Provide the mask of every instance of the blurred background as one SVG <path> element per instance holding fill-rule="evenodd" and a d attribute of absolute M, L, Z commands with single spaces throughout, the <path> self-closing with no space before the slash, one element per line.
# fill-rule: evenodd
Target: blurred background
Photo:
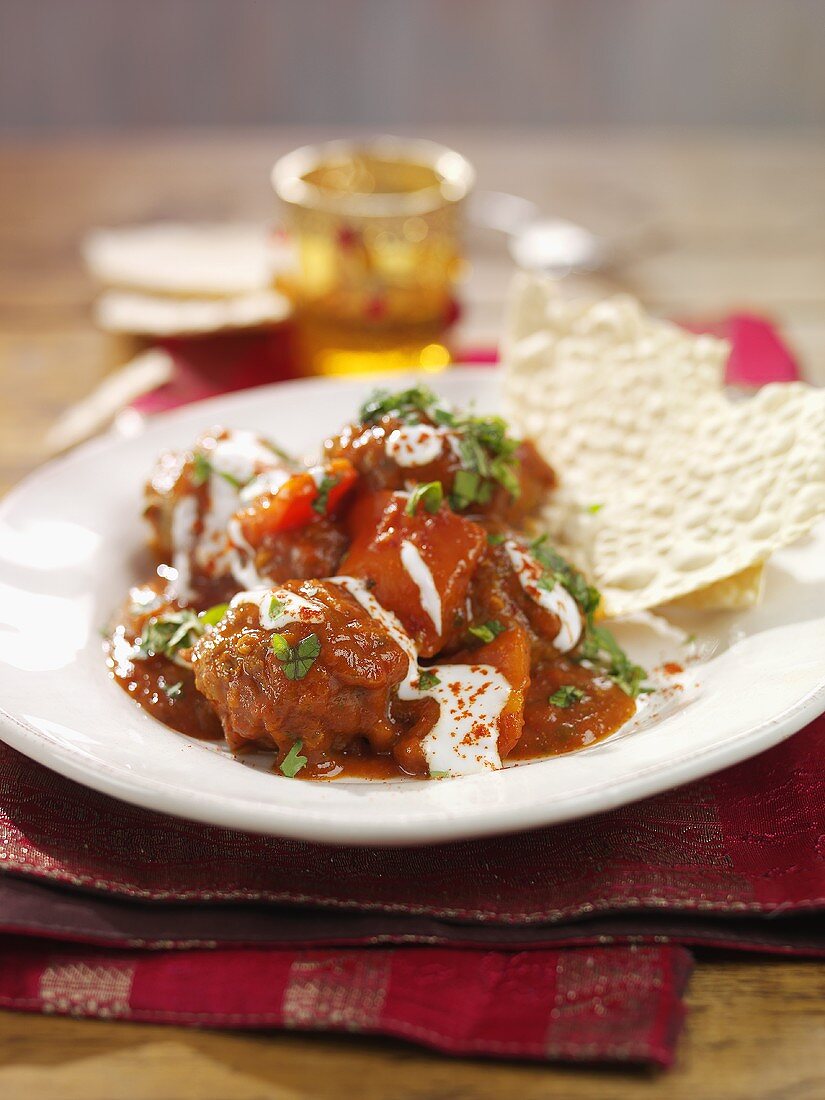
<path fill-rule="evenodd" d="M 140 0 L 0 0 L 0 130 L 128 129 L 145 127 L 340 124 L 350 127 L 429 126 L 438 123 L 506 126 L 635 125 L 805 126 L 825 122 L 825 4 L 820 0 Z"/>
<path fill-rule="evenodd" d="M 456 299 L 419 341 L 421 365 L 441 366 L 449 357 L 492 358 L 501 332 L 506 290 L 516 266 L 533 266 L 563 277 L 565 290 L 594 296 L 628 291 L 655 314 L 708 326 L 745 313 L 777 327 L 809 379 L 825 380 L 825 0 L 140 0 L 0 0 L 0 373 L 12 398 L 0 406 L 0 483 L 10 483 L 58 445 L 46 435 L 68 408 L 70 414 L 148 339 L 147 303 L 123 300 L 124 279 L 88 264 L 88 234 L 97 227 L 138 227 L 156 223 L 251 226 L 261 242 L 284 220 L 269 178 L 274 161 L 302 144 L 386 132 L 434 140 L 465 155 L 478 172 L 454 266 L 460 274 Z M 546 265 L 546 238 L 522 232 L 547 219 L 574 224 L 574 235 L 561 239 L 580 259 L 568 265 Z M 168 264 L 162 253 L 151 308 L 178 324 L 181 292 L 162 285 Z M 214 368 L 227 385 L 250 379 L 231 356 Z M 355 251 L 347 256 L 349 275 L 373 292 Z M 131 314 L 126 322 L 102 318 L 101 302 Z M 190 366 L 204 345 L 172 348 Z M 408 245 L 407 267 L 422 270 L 421 255 Z M 227 285 L 222 309 L 240 310 Z M 384 304 L 366 299 L 371 324 Z M 259 289 L 289 293 L 270 277 Z"/>

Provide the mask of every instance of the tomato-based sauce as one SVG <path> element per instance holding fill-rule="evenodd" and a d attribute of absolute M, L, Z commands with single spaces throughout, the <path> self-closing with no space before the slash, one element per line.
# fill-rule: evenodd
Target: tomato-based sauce
<path fill-rule="evenodd" d="M 594 744 L 614 732 L 633 716 L 636 709 L 634 701 L 604 676 L 565 658 L 560 658 L 557 662 L 543 665 L 533 671 L 526 699 L 524 731 L 511 755 L 512 759 L 528 759 L 559 755 Z M 565 706 L 550 703 L 551 697 L 567 686 L 573 686 L 583 692 L 583 698 L 575 699 Z"/>
<path fill-rule="evenodd" d="M 271 752 L 275 771 L 289 778 L 329 781 L 340 777 L 386 779 L 402 776 L 437 779 L 501 769 L 506 764 L 565 753 L 597 743 L 631 718 L 645 672 L 630 661 L 596 617 L 600 596 L 548 543 L 529 538 L 524 527 L 555 485 L 553 472 L 530 442 L 511 439 L 501 419 L 458 413 L 418 386 L 395 395 L 378 392 L 361 408 L 360 419 L 323 444 L 321 462 L 301 464 L 264 438 L 242 430 L 211 429 L 187 452 L 163 455 L 147 487 L 145 512 L 159 564 L 155 580 L 132 589 L 107 646 L 109 666 L 116 682 L 153 717 L 189 737 L 225 741 L 232 753 Z"/>

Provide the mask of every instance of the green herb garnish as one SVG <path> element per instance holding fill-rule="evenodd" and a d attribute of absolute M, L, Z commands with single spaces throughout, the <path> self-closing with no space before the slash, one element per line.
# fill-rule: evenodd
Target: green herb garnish
<path fill-rule="evenodd" d="M 240 491 L 246 484 L 228 472 L 216 470 L 210 460 L 200 452 L 194 454 L 193 469 L 193 482 L 196 487 L 200 487 L 208 480 L 212 473 L 216 473 L 234 488 Z"/>
<path fill-rule="evenodd" d="M 458 445 L 463 467 L 456 476 L 453 488 L 453 506 L 460 511 L 474 503 L 487 504 L 497 482 L 515 499 L 520 495 L 520 485 L 517 472 L 519 463 L 516 454 L 518 441 L 508 436 L 506 423 L 502 418 L 494 416 L 488 417 L 467 416 L 456 420 L 454 426 L 459 435 Z"/>
<path fill-rule="evenodd" d="M 503 533 L 488 533 L 487 538 L 487 542 L 489 546 L 493 547 L 501 545 L 506 540 L 507 536 Z"/>
<path fill-rule="evenodd" d="M 435 779 L 441 779 L 449 777 L 450 773 L 449 771 L 441 770 L 431 770 L 428 777 Z"/>
<path fill-rule="evenodd" d="M 222 603 L 211 607 L 203 612 L 200 613 L 199 617 L 202 623 L 207 626 L 214 626 L 222 619 L 229 607 L 228 603 Z"/>
<path fill-rule="evenodd" d="M 585 692 L 582 690 L 572 685 L 564 685 L 555 691 L 549 698 L 549 704 L 562 708 L 566 708 L 577 702 L 585 698 Z"/>
<path fill-rule="evenodd" d="M 375 390 L 359 410 L 359 420 L 366 424 L 375 422 L 391 414 L 402 420 L 413 423 L 418 422 L 422 414 L 435 419 L 434 412 L 448 410 L 440 410 L 438 398 L 431 390 L 423 386 L 416 386 L 405 390 L 393 392 L 382 389 Z"/>
<path fill-rule="evenodd" d="M 389 415 L 408 423 L 419 423 L 424 417 L 455 432 L 462 466 L 456 477 L 451 496 L 452 507 L 460 511 L 474 504 L 486 504 L 490 499 L 497 483 L 515 498 L 520 494 L 517 451 L 518 441 L 509 437 L 506 422 L 499 416 L 459 415 L 443 405 L 435 393 L 423 385 L 396 392 L 377 389 L 361 407 L 359 417 L 363 424 L 373 423 Z"/>
<path fill-rule="evenodd" d="M 270 644 L 275 655 L 284 665 L 284 673 L 289 680 L 299 680 L 305 677 L 320 652 L 320 642 L 313 632 L 293 646 L 288 643 L 284 635 L 275 633 L 272 637 Z"/>
<path fill-rule="evenodd" d="M 421 669 L 417 685 L 418 689 L 422 691 L 426 691 L 440 684 L 441 682 L 438 676 L 429 670 Z"/>
<path fill-rule="evenodd" d="M 285 607 L 285 603 L 276 596 L 272 596 L 270 600 L 268 615 L 272 618 L 276 618 Z"/>
<path fill-rule="evenodd" d="M 279 766 L 282 773 L 289 778 L 293 778 L 307 765 L 307 757 L 301 754 L 302 744 L 302 740 L 296 740 L 286 756 Z"/>
<path fill-rule="evenodd" d="M 235 489 L 239 491 L 244 488 L 246 483 L 237 478 L 233 475 L 225 471 L 217 471 L 218 475 Z"/>
<path fill-rule="evenodd" d="M 631 661 L 609 630 L 602 626 L 596 626 L 590 619 L 586 626 L 584 640 L 581 647 L 581 658 L 602 666 L 611 680 L 622 690 L 633 699 L 641 693 L 652 691 L 652 688 L 644 686 L 643 682 L 647 675 L 645 670 Z"/>
<path fill-rule="evenodd" d="M 593 515 L 597 514 L 605 506 L 601 503 L 594 503 L 586 507 L 587 513 Z"/>
<path fill-rule="evenodd" d="M 190 648 L 204 632 L 203 623 L 193 611 L 188 609 L 154 618 L 147 623 L 137 643 L 138 649 L 143 656 L 159 655 L 175 660 L 180 650 Z"/>
<path fill-rule="evenodd" d="M 482 482 L 479 474 L 460 468 L 455 475 L 451 497 L 451 503 L 455 510 L 460 511 L 466 508 L 477 500 Z"/>
<path fill-rule="evenodd" d="M 482 624 L 468 627 L 469 633 L 478 638 L 486 644 L 492 642 L 495 638 L 506 630 L 506 627 L 502 625 L 499 621 L 493 619 Z"/>
<path fill-rule="evenodd" d="M 178 682 L 170 685 L 166 683 L 163 687 L 163 690 L 167 697 L 172 700 L 177 698 L 182 694 L 183 684 L 182 682 Z"/>
<path fill-rule="evenodd" d="M 318 493 L 313 501 L 311 506 L 314 511 L 324 517 L 327 513 L 329 502 L 329 495 L 332 489 L 339 484 L 340 478 L 330 476 L 325 473 L 318 486 Z"/>
<path fill-rule="evenodd" d="M 593 616 L 600 602 L 600 595 L 597 589 L 587 583 L 583 575 L 571 565 L 551 546 L 547 542 L 547 536 L 545 535 L 529 544 L 530 552 L 543 568 L 545 572 L 539 582 L 540 587 L 550 590 L 557 583 L 561 583 L 580 606 L 586 617 Z"/>
<path fill-rule="evenodd" d="M 598 590 L 587 583 L 583 575 L 571 565 L 548 543 L 545 535 L 530 544 L 529 549 L 536 560 L 542 565 L 544 572 L 538 582 L 539 586 L 549 590 L 557 583 L 562 584 L 581 608 L 585 617 L 584 639 L 580 651 L 580 657 L 602 667 L 610 679 L 620 688 L 633 698 L 652 689 L 642 685 L 647 675 L 645 670 L 631 661 L 608 629 L 595 624 L 594 617 L 601 600 Z"/>
<path fill-rule="evenodd" d="M 194 454 L 193 467 L 193 482 L 197 488 L 207 481 L 212 471 L 212 464 L 202 453 L 198 452 Z"/>
<path fill-rule="evenodd" d="M 405 509 L 406 515 L 415 516 L 419 504 L 423 504 L 426 511 L 431 514 L 435 514 L 441 506 L 444 497 L 443 488 L 440 480 L 426 483 L 419 483 L 411 492 Z"/>

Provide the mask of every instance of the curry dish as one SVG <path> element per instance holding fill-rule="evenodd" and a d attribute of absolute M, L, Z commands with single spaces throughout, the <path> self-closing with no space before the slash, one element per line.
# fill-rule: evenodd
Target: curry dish
<path fill-rule="evenodd" d="M 312 464 L 293 459 L 268 440 L 249 431 L 217 429 L 206 432 L 189 450 L 162 455 L 146 488 L 145 513 L 158 566 L 152 581 L 132 589 L 107 643 L 107 658 L 115 680 L 154 717 L 189 736 L 224 739 L 233 751 L 271 750 L 275 768 L 288 777 L 327 779 L 341 775 L 443 777 L 500 768 L 506 760 L 537 758 L 583 747 L 610 734 L 632 717 L 645 677 L 599 621 L 599 594 L 530 525 L 539 506 L 554 489 L 554 474 L 530 441 L 513 439 L 501 418 L 464 414 L 420 386 L 396 393 L 376 392 L 343 431 L 323 442 L 320 458 Z"/>

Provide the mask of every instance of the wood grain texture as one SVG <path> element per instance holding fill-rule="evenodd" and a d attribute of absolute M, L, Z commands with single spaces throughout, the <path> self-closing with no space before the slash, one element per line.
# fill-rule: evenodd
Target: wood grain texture
<path fill-rule="evenodd" d="M 452 1061 L 395 1042 L 299 1035 L 238 1035 L 0 1013 L 0 1096 L 77 1100 L 188 1100 L 276 1100 L 357 1096 L 370 1100 L 411 1100 L 562 1096 L 566 1098 L 713 1097 L 719 1100 L 816 1100 L 825 1094 L 825 972 L 814 963 L 702 959 L 688 992 L 689 1018 L 675 1070 L 668 1074 Z M 532 133 L 447 130 L 433 135 L 465 151 L 477 164 L 483 186 L 518 192 L 569 216 L 622 219 L 641 213 L 655 227 L 655 244 L 588 290 L 631 290 L 658 312 L 687 316 L 718 315 L 735 306 L 769 313 L 781 324 L 810 378 L 825 383 L 825 215 L 820 192 L 825 170 L 824 135 L 782 136 L 642 133 Z M 41 459 L 43 433 L 61 410 L 84 394 L 128 351 L 92 329 L 87 315 L 92 290 L 80 268 L 76 249 L 89 226 L 165 218 L 270 218 L 273 212 L 267 170 L 278 153 L 321 134 L 280 130 L 269 133 L 191 133 L 141 139 L 0 145 L 0 382 L 0 489 L 13 483 Z M 477 346 L 495 337 L 510 266 L 499 240 L 488 234 L 473 239 L 475 269 L 469 284 L 464 339 Z"/>

